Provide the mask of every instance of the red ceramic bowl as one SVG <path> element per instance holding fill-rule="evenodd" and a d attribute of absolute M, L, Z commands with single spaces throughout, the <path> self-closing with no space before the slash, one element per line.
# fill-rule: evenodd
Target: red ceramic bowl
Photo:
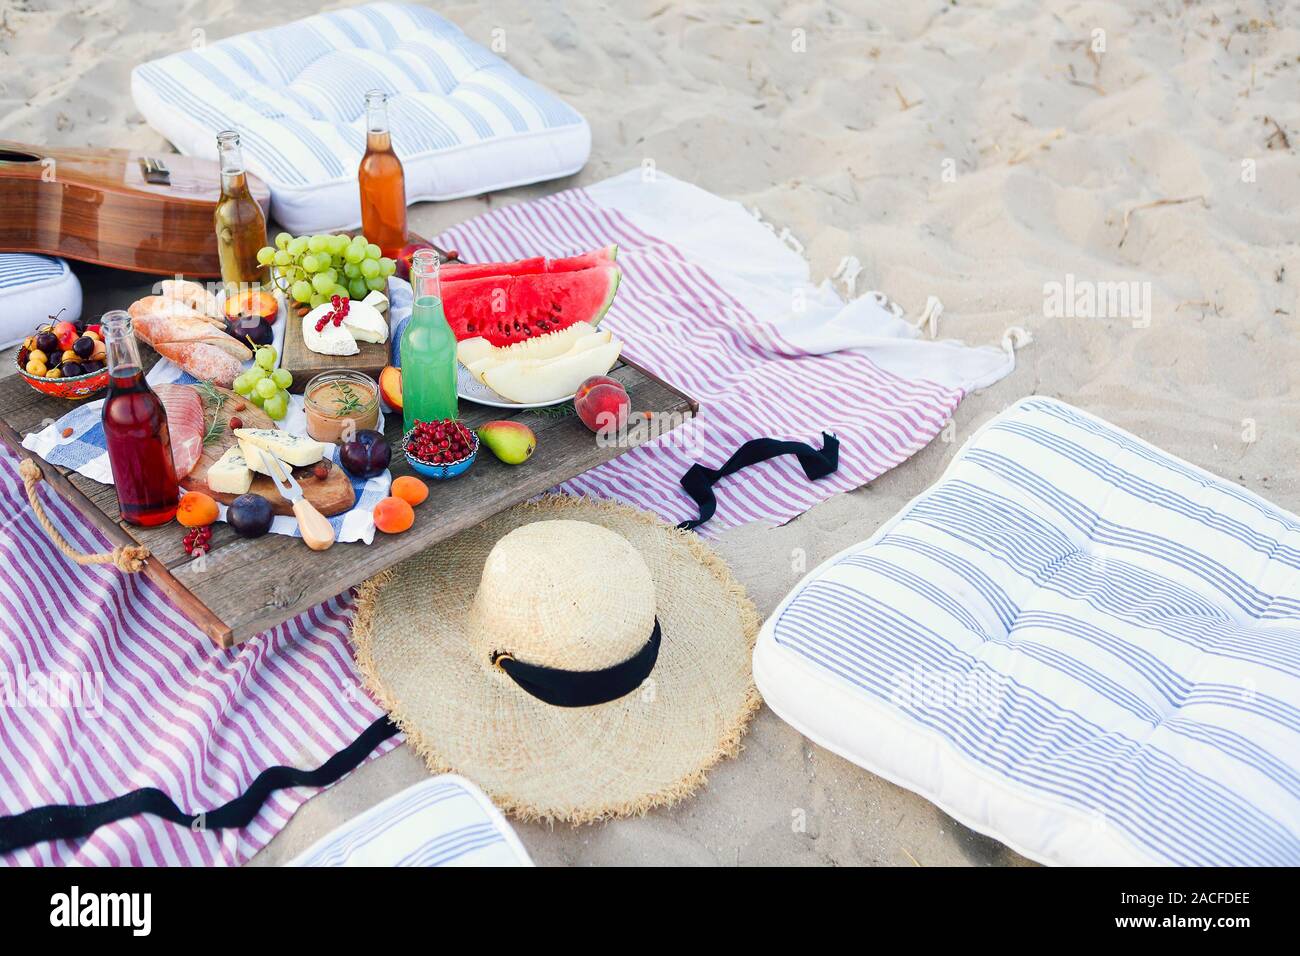
<path fill-rule="evenodd" d="M 92 396 L 106 388 L 109 382 L 108 368 L 74 377 L 49 379 L 32 375 L 25 370 L 28 350 L 20 345 L 15 354 L 15 360 L 19 374 L 36 390 L 47 395 L 70 400 L 81 400 Z"/>

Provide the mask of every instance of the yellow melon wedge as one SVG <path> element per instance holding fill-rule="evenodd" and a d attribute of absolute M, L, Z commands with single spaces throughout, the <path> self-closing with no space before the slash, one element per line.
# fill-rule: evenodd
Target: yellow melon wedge
<path fill-rule="evenodd" d="M 484 384 L 509 401 L 521 404 L 537 404 L 561 400 L 575 393 L 579 385 L 590 376 L 606 374 L 617 361 L 622 346 L 622 342 L 612 341 L 576 353 L 538 364 L 514 361 L 505 362 L 486 369 L 483 374 Z"/>
<path fill-rule="evenodd" d="M 502 360 L 497 357 L 495 353 L 465 366 L 475 379 L 481 383 L 484 382 L 483 374 L 487 369 L 496 365 L 501 364 Z"/>
<path fill-rule="evenodd" d="M 596 332 L 595 327 L 585 322 L 578 322 L 561 330 L 532 338 L 512 345 L 499 347 L 493 351 L 504 361 L 523 360 L 543 360 L 560 356 L 568 352 L 574 342 Z"/>
<path fill-rule="evenodd" d="M 462 340 L 457 344 L 457 359 L 468 368 L 472 364 L 492 355 L 496 350 L 486 338 L 480 337 L 475 337 Z"/>

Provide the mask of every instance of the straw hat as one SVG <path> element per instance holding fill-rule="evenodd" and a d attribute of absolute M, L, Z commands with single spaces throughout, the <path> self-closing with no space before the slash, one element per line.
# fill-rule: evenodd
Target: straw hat
<path fill-rule="evenodd" d="M 637 813 L 684 798 L 701 786 L 707 768 L 740 750 L 740 738 L 760 702 L 749 662 L 759 623 L 753 606 L 724 563 L 696 538 L 632 507 L 558 495 L 510 509 L 373 578 L 361 587 L 352 638 L 366 685 L 392 716 L 433 772 L 457 771 L 475 781 L 506 811 L 520 818 L 588 822 Z"/>

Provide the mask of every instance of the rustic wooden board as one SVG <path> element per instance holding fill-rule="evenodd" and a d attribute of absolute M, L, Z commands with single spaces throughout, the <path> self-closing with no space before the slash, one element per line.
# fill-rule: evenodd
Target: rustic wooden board
<path fill-rule="evenodd" d="M 208 494 L 228 506 L 238 496 L 214 491 L 206 483 L 207 470 L 230 448 L 239 443 L 228 424 L 231 416 L 237 417 L 244 427 L 269 429 L 277 427 L 275 422 L 256 406 L 226 388 L 213 387 L 225 397 L 220 410 L 205 402 L 205 428 L 210 428 L 215 414 L 225 425 L 218 436 L 204 446 L 203 454 L 191 473 L 180 482 L 183 488 Z M 355 504 L 355 492 L 348 476 L 339 468 L 331 465 L 325 479 L 317 479 L 311 466 L 291 469 L 293 476 L 302 489 L 303 495 L 325 516 L 333 516 L 348 510 Z M 293 515 L 292 503 L 281 495 L 274 481 L 266 476 L 255 474 L 249 492 L 266 498 L 271 503 L 274 514 L 289 516 Z"/>
<path fill-rule="evenodd" d="M 538 436 L 538 447 L 532 458 L 522 466 L 505 466 L 484 449 L 474 467 L 462 477 L 448 482 L 430 482 L 430 497 L 418 507 L 416 525 L 403 535 L 377 535 L 374 544 L 338 544 L 326 552 L 311 552 L 300 539 L 275 534 L 252 540 L 239 538 L 224 523 L 215 526 L 211 551 L 202 565 L 192 561 L 181 546 L 184 529 L 174 524 L 148 529 L 129 527 L 120 530 L 150 548 L 180 607 L 220 643 L 237 642 L 256 635 L 457 532 L 625 452 L 627 448 L 601 448 L 575 415 L 557 416 L 554 410 L 513 412 L 461 402 L 461 415 L 470 427 L 506 417 L 527 424 Z M 61 416 L 71 405 L 36 393 L 18 376 L 0 380 L 0 413 L 20 434 L 41 428 L 44 419 Z M 691 399 L 626 362 L 610 374 L 627 386 L 634 410 L 650 412 L 688 414 L 698 409 Z M 80 499 L 79 509 L 98 512 L 91 520 L 112 523 L 119 519 L 114 489 L 69 473 Z M 386 435 L 393 442 L 400 438 L 401 416 L 389 415 Z M 401 455 L 394 455 L 393 476 L 411 473 Z"/>
<path fill-rule="evenodd" d="M 313 376 L 325 371 L 335 369 L 347 369 L 364 373 L 377 380 L 380 373 L 389 361 L 391 338 L 383 344 L 357 342 L 359 353 L 349 356 L 335 356 L 323 355 L 308 348 L 304 340 L 302 330 L 302 318 L 291 305 L 287 305 L 288 320 L 285 330 L 280 366 L 291 372 L 294 379 L 289 391 L 300 394 Z M 384 318 L 389 319 L 389 311 L 385 309 Z"/>

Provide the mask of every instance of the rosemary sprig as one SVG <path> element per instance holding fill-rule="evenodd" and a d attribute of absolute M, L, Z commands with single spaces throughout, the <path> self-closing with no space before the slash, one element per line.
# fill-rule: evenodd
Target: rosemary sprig
<path fill-rule="evenodd" d="M 211 382 L 206 380 L 195 383 L 194 387 L 199 394 L 204 406 L 213 406 L 213 416 L 212 423 L 205 430 L 202 443 L 205 447 L 217 441 L 225 432 L 226 424 L 220 420 L 220 413 L 227 397 Z"/>
<path fill-rule="evenodd" d="M 337 412 L 339 416 L 358 411 L 362 408 L 362 402 L 349 383 L 341 381 L 336 384 L 343 395 L 334 399 L 338 408 Z"/>

